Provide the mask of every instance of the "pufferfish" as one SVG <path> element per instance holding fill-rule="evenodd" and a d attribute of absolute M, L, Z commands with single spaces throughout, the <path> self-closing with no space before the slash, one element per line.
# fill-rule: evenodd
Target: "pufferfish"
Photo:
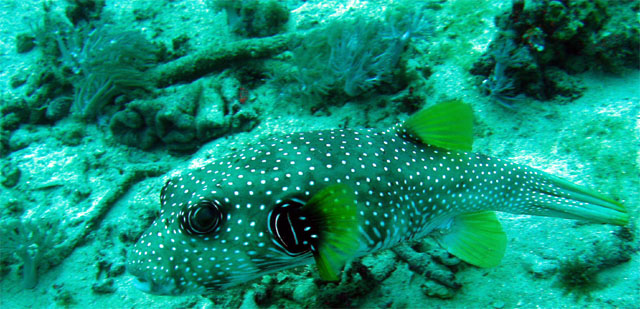
<path fill-rule="evenodd" d="M 333 129 L 298 133 L 268 138 L 261 143 L 185 172 L 166 182 L 160 193 L 161 211 L 158 217 L 129 252 L 127 268 L 135 277 L 134 286 L 145 292 L 164 295 L 192 294 L 224 289 L 276 271 L 315 262 L 321 279 L 338 280 L 342 268 L 349 260 L 391 247 L 401 242 L 434 234 L 444 248 L 466 262 L 481 267 L 497 266 L 505 252 L 506 238 L 494 211 L 585 220 L 598 223 L 626 225 L 630 218 L 623 205 L 607 197 L 536 169 L 471 152 L 472 136 L 472 111 L 470 106 L 459 101 L 449 101 L 418 112 L 403 123 L 384 131 L 369 129 Z"/>

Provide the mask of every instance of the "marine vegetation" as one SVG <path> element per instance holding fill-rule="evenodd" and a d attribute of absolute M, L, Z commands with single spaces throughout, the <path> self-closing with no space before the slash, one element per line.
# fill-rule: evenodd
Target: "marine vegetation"
<path fill-rule="evenodd" d="M 16 219 L 10 219 L 0 223 L 0 250 L 0 256 L 2 261 L 8 261 L 14 253 L 22 263 L 23 287 L 29 289 L 34 289 L 38 282 L 38 274 L 46 264 L 45 256 L 50 255 L 52 249 L 61 243 L 62 239 L 62 234 L 57 229 L 57 225 L 53 224 L 42 224 L 41 222 L 29 220 L 23 221 Z"/>
<path fill-rule="evenodd" d="M 596 242 L 592 248 L 586 252 L 582 252 L 568 257 L 561 261 L 558 273 L 558 280 L 556 285 L 564 290 L 565 294 L 573 294 L 575 298 L 591 297 L 591 293 L 596 290 L 606 287 L 606 283 L 599 279 L 599 274 L 608 269 L 630 260 L 632 255 L 640 249 L 638 245 L 634 243 L 635 236 L 630 228 L 622 227 L 616 233 L 617 238 L 609 242 L 600 241 Z"/>

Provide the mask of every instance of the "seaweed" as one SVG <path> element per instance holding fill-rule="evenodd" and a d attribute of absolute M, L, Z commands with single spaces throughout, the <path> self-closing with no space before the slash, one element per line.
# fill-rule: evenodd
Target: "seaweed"
<path fill-rule="evenodd" d="M 573 256 L 561 262 L 559 272 L 559 284 L 565 290 L 565 294 L 571 293 L 575 293 L 576 297 L 589 296 L 594 291 L 602 287 L 604 285 L 597 280 L 597 276 L 600 271 L 599 265 L 587 260 L 580 256 Z"/>
<path fill-rule="evenodd" d="M 584 297 L 591 298 L 591 293 L 597 290 L 604 288 L 607 284 L 598 279 L 599 274 L 605 270 L 626 262 L 630 260 L 632 255 L 640 249 L 634 242 L 635 236 L 628 227 L 621 227 L 618 231 L 614 233 L 615 238 L 608 240 L 600 240 L 595 242 L 593 247 L 588 251 L 571 256 L 561 261 L 558 273 L 558 280 L 555 285 L 564 290 L 564 294 L 573 294 L 577 300 Z"/>

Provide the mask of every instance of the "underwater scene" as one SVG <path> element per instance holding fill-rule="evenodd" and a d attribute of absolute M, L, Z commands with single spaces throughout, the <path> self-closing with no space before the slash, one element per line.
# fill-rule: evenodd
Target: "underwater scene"
<path fill-rule="evenodd" d="M 640 246 L 638 225 L 640 214 L 640 1 L 633 0 L 0 0 L 0 308 L 636 308 L 640 307 Z"/>

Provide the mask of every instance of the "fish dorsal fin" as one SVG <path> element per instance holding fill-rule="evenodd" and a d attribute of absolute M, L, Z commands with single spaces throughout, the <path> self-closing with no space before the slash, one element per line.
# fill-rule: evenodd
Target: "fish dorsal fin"
<path fill-rule="evenodd" d="M 498 265 L 505 253 L 507 240 L 506 236 L 494 212 L 490 211 L 484 211 L 472 213 L 464 214 L 454 217 L 448 232 L 438 238 L 439 243 L 452 254 L 466 262 L 479 267 L 493 267 Z"/>
<path fill-rule="evenodd" d="M 319 227 L 317 247 L 312 250 L 321 278 L 330 281 L 337 281 L 339 272 L 349 259 L 353 258 L 359 247 L 359 235 L 358 228 L 359 224 L 357 214 L 356 199 L 354 191 L 346 185 L 332 185 L 315 194 L 305 205 L 303 209 L 315 221 L 320 223 Z"/>
<path fill-rule="evenodd" d="M 415 113 L 400 126 L 397 132 L 402 136 L 417 140 L 423 143 L 446 149 L 453 150 L 472 151 L 473 117 L 471 107 L 463 102 L 458 100 L 453 100 L 440 103 L 428 108 Z"/>

